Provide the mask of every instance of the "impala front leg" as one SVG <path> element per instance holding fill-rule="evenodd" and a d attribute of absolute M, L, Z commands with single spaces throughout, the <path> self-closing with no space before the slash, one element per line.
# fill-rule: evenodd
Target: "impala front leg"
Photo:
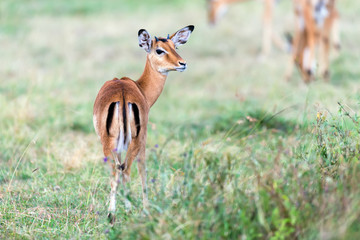
<path fill-rule="evenodd" d="M 141 178 L 142 188 L 143 202 L 143 206 L 144 210 L 147 210 L 148 206 L 147 187 L 147 173 L 146 169 L 145 152 L 145 145 L 140 151 L 138 161 L 138 171 Z"/>

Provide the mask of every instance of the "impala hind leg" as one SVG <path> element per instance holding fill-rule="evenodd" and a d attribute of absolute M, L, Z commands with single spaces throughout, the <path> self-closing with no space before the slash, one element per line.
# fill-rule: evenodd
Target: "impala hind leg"
<path fill-rule="evenodd" d="M 139 154 L 140 146 L 139 142 L 137 138 L 136 138 L 131 141 L 128 149 L 126 155 L 124 163 L 121 166 L 123 178 L 123 183 L 126 183 L 130 181 L 130 177 L 131 167 L 134 160 L 137 156 Z"/>
<path fill-rule="evenodd" d="M 116 194 L 119 182 L 120 182 L 120 172 L 117 168 L 118 164 L 120 161 L 119 157 L 117 154 L 115 157 L 114 155 L 115 161 L 114 159 L 115 163 L 112 163 L 112 174 L 113 176 L 110 182 L 111 188 L 110 194 L 110 198 L 108 212 L 108 218 L 111 224 L 113 225 L 115 221 L 116 201 Z"/>

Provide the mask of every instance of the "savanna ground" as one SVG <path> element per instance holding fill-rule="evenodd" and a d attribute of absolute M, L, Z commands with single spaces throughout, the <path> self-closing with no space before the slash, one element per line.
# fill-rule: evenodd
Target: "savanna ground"
<path fill-rule="evenodd" d="M 215 28 L 210 28 L 206 22 L 205 1 L 181 0 L 114 1 L 80 0 L 76 1 L 2 0 L 0 6 L 0 239 L 78 238 L 101 239 L 110 238 L 137 239 L 360 239 L 360 221 L 359 111 L 360 49 L 359 45 L 360 3 L 348 0 L 338 1 L 342 19 L 342 49 L 339 56 L 331 61 L 331 83 L 325 83 L 320 79 L 309 85 L 303 84 L 297 71 L 290 82 L 285 82 L 284 77 L 288 56 L 279 49 L 274 49 L 269 57 L 261 62 L 257 57 L 261 40 L 261 8 L 258 1 L 235 5 Z M 142 211 L 141 186 L 135 163 L 133 164 L 130 200 L 133 206 L 131 212 L 126 212 L 122 203 L 117 201 L 117 221 L 112 229 L 106 219 L 109 190 L 109 170 L 103 162 L 101 146 L 92 126 L 92 107 L 97 92 L 105 81 L 117 77 L 127 76 L 137 80 L 145 64 L 145 52 L 138 47 L 137 31 L 144 27 L 154 36 L 165 36 L 189 24 L 194 24 L 196 28 L 188 43 L 179 49 L 180 55 L 187 60 L 189 67 L 185 73 L 170 73 L 164 91 L 151 111 L 147 147 L 148 182 L 150 206 L 148 216 Z M 275 17 L 275 32 L 281 35 L 292 28 L 292 14 L 290 1 L 279 1 Z"/>

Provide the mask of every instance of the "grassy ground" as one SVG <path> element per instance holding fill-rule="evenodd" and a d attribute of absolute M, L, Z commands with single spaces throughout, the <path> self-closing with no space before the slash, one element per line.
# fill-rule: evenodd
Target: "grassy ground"
<path fill-rule="evenodd" d="M 205 1 L 181 0 L 115 1 L 45 1 L 1 0 L 0 5 L 0 239 L 70 238 L 173 239 L 312 239 L 358 239 L 360 235 L 360 209 L 359 123 L 358 117 L 360 98 L 359 92 L 360 60 L 359 34 L 355 27 L 360 25 L 360 4 L 350 0 L 338 1 L 342 17 L 342 50 L 338 58 L 333 59 L 331 67 L 332 76 L 330 84 L 319 80 L 306 87 L 296 72 L 291 82 L 285 82 L 283 78 L 288 56 L 275 48 L 270 57 L 262 61 L 257 58 L 261 41 L 261 8 L 258 1 L 235 5 L 216 28 L 207 27 Z M 163 93 L 151 111 L 147 147 L 147 158 L 150 212 L 147 217 L 142 211 L 140 182 L 135 166 L 133 167 L 130 199 L 133 204 L 132 212 L 125 212 L 123 204 L 118 202 L 117 222 L 112 229 L 106 221 L 107 203 L 109 191 L 109 172 L 102 160 L 101 146 L 92 126 L 92 105 L 97 93 L 104 81 L 117 77 L 127 76 L 135 79 L 141 75 L 145 61 L 145 52 L 137 46 L 137 30 L 144 27 L 154 36 L 165 36 L 189 24 L 194 24 L 196 28 L 188 43 L 178 50 L 190 66 L 185 73 L 171 73 Z M 292 20 L 291 4 L 281 0 L 276 10 L 275 29 L 278 34 L 291 30 Z"/>

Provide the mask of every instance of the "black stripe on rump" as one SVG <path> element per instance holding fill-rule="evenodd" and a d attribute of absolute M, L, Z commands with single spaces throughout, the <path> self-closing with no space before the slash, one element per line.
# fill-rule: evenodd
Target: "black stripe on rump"
<path fill-rule="evenodd" d="M 112 103 L 111 103 L 109 107 L 107 116 L 106 125 L 107 134 L 110 135 L 110 128 L 112 123 L 114 112 L 115 105 L 116 103 L 114 102 Z"/>
<path fill-rule="evenodd" d="M 136 129 L 136 135 L 137 137 L 140 131 L 140 121 L 139 110 L 136 104 L 134 103 L 133 102 L 132 106 L 134 117 Z"/>

